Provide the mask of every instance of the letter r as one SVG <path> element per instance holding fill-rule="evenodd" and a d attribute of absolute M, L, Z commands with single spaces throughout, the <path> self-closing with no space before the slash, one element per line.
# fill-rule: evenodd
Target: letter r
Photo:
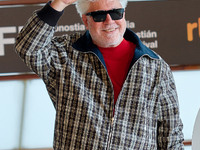
<path fill-rule="evenodd" d="M 193 32 L 194 28 L 197 28 L 197 23 L 196 22 L 194 23 L 187 23 L 187 35 L 188 41 L 193 41 Z"/>
<path fill-rule="evenodd" d="M 193 41 L 193 31 L 196 27 L 197 29 L 197 23 L 187 23 L 187 35 L 188 41 Z"/>

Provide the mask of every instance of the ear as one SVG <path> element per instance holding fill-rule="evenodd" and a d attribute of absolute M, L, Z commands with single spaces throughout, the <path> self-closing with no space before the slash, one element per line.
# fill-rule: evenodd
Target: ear
<path fill-rule="evenodd" d="M 88 23 L 87 16 L 84 14 L 82 14 L 82 20 L 84 24 L 85 25 L 87 30 L 88 30 Z"/>

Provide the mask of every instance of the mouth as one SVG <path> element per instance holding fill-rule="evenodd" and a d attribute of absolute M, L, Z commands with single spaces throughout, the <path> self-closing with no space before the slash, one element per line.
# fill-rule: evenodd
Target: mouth
<path fill-rule="evenodd" d="M 118 28 L 109 28 L 111 29 L 106 29 L 103 31 L 108 32 L 112 32 L 116 30 Z"/>

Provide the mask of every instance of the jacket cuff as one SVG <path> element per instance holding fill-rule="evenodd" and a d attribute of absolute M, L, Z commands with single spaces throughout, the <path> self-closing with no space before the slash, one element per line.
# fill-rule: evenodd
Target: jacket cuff
<path fill-rule="evenodd" d="M 64 11 L 62 11 L 60 12 L 54 9 L 50 6 L 51 1 L 49 1 L 42 9 L 37 12 L 37 14 L 42 21 L 43 19 L 43 21 L 51 26 L 56 26 L 56 25 L 58 21 L 62 15 Z"/>

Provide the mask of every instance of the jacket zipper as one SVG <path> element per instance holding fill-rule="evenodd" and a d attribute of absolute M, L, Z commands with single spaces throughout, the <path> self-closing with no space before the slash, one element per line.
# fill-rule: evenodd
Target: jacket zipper
<path fill-rule="evenodd" d="M 113 128 L 114 116 L 111 121 L 111 129 L 110 130 L 108 143 L 107 150 L 109 150 L 110 145 L 111 141 L 112 133 Z"/>

